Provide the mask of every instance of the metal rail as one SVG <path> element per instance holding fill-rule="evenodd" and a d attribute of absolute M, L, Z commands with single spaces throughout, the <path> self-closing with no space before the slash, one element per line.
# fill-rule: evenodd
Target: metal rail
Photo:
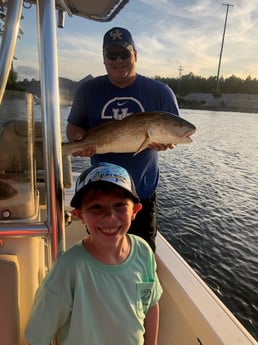
<path fill-rule="evenodd" d="M 2 38 L 1 46 L 0 51 L 0 104 L 1 104 L 8 78 L 9 73 L 14 56 L 14 52 L 16 44 L 18 32 L 20 25 L 23 1 L 21 0 L 8 0 L 7 15 L 6 17 L 5 28 Z"/>
<path fill-rule="evenodd" d="M 61 143 L 60 109 L 59 106 L 59 91 L 58 78 L 56 24 L 55 9 L 55 0 L 38 0 L 37 5 L 38 33 L 39 54 L 40 60 L 41 90 L 41 110 L 42 114 L 45 160 L 46 182 L 47 208 L 47 224 L 50 232 L 52 245 L 52 256 L 54 260 L 65 250 L 64 200 L 62 164 Z"/>
<path fill-rule="evenodd" d="M 3 227 L 1 223 L 1 233 L 0 231 L 1 238 L 8 238 L 12 237 L 13 238 L 34 237 L 43 236 L 47 236 L 49 232 L 47 227 L 44 223 L 32 224 L 26 224 L 28 223 L 20 224 L 11 223 L 9 224 L 5 224 Z"/>

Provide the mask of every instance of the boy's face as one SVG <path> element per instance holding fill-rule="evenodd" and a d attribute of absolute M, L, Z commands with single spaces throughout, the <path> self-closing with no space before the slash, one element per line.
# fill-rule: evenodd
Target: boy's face
<path fill-rule="evenodd" d="M 90 234 L 94 240 L 96 244 L 115 245 L 119 244 L 119 240 L 123 239 L 131 225 L 131 221 L 135 218 L 137 213 L 141 210 L 142 206 L 140 203 L 135 203 L 124 194 L 123 190 L 117 190 L 112 193 L 104 193 L 99 190 L 97 191 L 91 190 L 83 197 L 81 208 L 74 210 L 73 214 L 81 219 L 82 223 L 86 224 Z"/>

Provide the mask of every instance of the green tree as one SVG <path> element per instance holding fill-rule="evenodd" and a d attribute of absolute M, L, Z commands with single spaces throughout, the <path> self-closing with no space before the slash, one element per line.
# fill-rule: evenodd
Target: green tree
<path fill-rule="evenodd" d="M 235 75 L 225 78 L 221 75 L 219 82 L 219 90 L 216 89 L 217 80 L 215 76 L 211 76 L 207 79 L 200 76 L 196 76 L 191 71 L 191 73 L 181 76 L 180 81 L 180 93 L 178 94 L 178 89 L 179 78 L 163 78 L 159 76 L 154 77 L 157 80 L 159 80 L 165 83 L 173 89 L 178 96 L 184 96 L 190 93 L 212 93 L 216 97 L 220 97 L 224 93 L 232 93 L 253 94 L 258 95 L 258 80 L 255 78 L 253 79 L 249 76 L 244 80 L 240 78 Z"/>
<path fill-rule="evenodd" d="M 240 78 L 234 75 L 232 75 L 232 76 L 226 79 L 224 83 L 224 87 L 225 93 L 239 93 L 239 91 L 244 89 L 243 84 L 243 80 Z"/>
<path fill-rule="evenodd" d="M 6 89 L 13 90 L 22 90 L 22 89 L 19 85 L 17 81 L 18 77 L 18 76 L 17 72 L 12 69 L 11 68 L 9 75 L 7 83 Z"/>

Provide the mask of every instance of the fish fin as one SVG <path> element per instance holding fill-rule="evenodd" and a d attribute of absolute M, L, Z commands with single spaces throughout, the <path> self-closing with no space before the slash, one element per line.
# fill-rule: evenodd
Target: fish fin
<path fill-rule="evenodd" d="M 139 147 L 136 152 L 135 152 L 133 156 L 137 155 L 139 153 L 148 147 L 148 146 L 151 142 L 149 136 L 147 136 L 145 140 L 143 142 Z"/>

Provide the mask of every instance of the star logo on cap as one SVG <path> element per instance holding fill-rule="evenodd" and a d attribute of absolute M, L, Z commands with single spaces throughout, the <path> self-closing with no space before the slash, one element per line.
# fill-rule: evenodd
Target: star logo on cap
<path fill-rule="evenodd" d="M 110 34 L 110 38 L 111 36 L 112 40 L 122 40 L 122 36 L 123 36 L 122 32 L 120 30 L 116 29 L 117 30 L 113 30 Z"/>

